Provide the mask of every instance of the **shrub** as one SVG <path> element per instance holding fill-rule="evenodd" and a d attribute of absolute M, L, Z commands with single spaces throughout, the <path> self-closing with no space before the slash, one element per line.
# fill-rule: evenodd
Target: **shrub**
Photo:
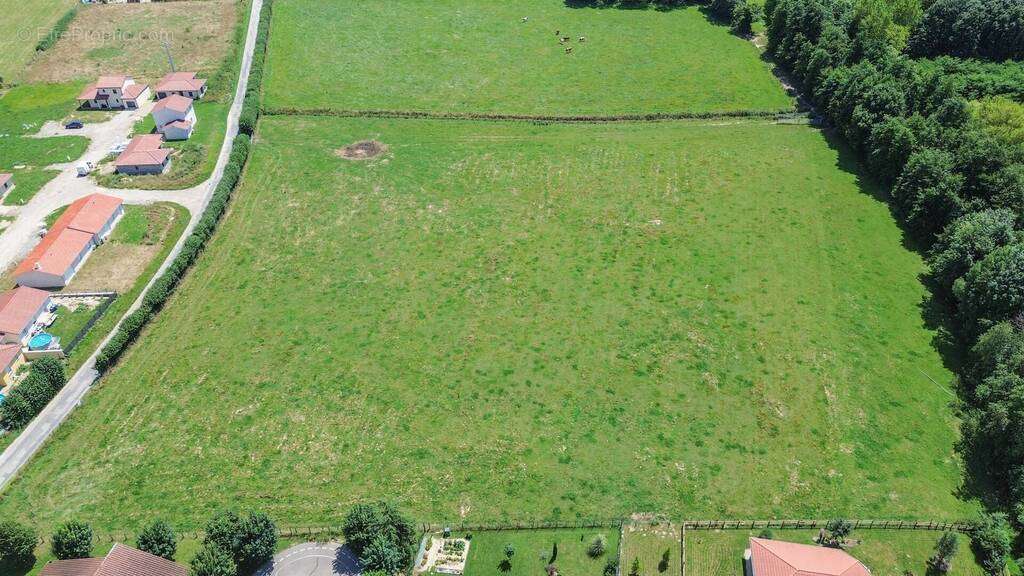
<path fill-rule="evenodd" d="M 748 36 L 753 33 L 753 25 L 761 16 L 757 6 L 746 0 L 742 0 L 735 7 L 732 12 L 730 20 L 730 29 L 737 34 Z"/>
<path fill-rule="evenodd" d="M 32 362 L 29 375 L 12 391 L 10 395 L 0 407 L 0 425 L 11 430 L 20 428 L 28 424 L 49 402 L 60 390 L 66 381 L 64 367 L 60 360 L 53 358 L 43 358 Z"/>
<path fill-rule="evenodd" d="M 766 528 L 759 531 L 758 537 L 762 539 L 773 539 L 774 535 L 773 530 Z"/>
<path fill-rule="evenodd" d="M 161 520 L 156 520 L 140 532 L 136 541 L 136 546 L 138 549 L 169 560 L 173 560 L 176 552 L 177 541 L 176 536 L 171 526 L 167 523 Z"/>
<path fill-rule="evenodd" d="M 9 573 L 31 567 L 36 559 L 34 551 L 38 541 L 37 535 L 30 527 L 11 520 L 0 520 L 0 572 Z"/>
<path fill-rule="evenodd" d="M 593 539 L 588 548 L 587 552 L 590 557 L 596 558 L 602 555 L 606 552 L 607 544 L 607 537 L 603 534 L 599 534 Z"/>
<path fill-rule="evenodd" d="M 844 519 L 832 519 L 827 522 L 826 527 L 828 534 L 825 544 L 837 547 L 841 545 L 852 532 L 854 526 L 850 522 Z"/>
<path fill-rule="evenodd" d="M 992 576 L 1000 576 L 1003 572 L 1011 549 L 1012 537 L 1012 532 L 1005 514 L 997 513 L 983 516 L 975 525 L 971 535 L 976 554 L 986 573 Z"/>
<path fill-rule="evenodd" d="M 384 536 L 398 549 L 406 556 L 411 553 L 415 535 L 415 528 L 411 521 L 404 517 L 396 507 L 389 503 L 379 501 L 374 503 L 364 503 L 355 505 L 349 512 L 343 522 L 342 530 L 348 545 L 360 558 L 365 550 L 378 536 Z"/>
<path fill-rule="evenodd" d="M 507 560 L 511 560 L 515 554 L 515 549 L 512 543 L 507 543 L 504 547 L 504 554 Z"/>
<path fill-rule="evenodd" d="M 190 576 L 237 576 L 235 564 L 230 553 L 215 544 L 207 542 L 201 549 L 192 560 L 190 564 Z"/>
<path fill-rule="evenodd" d="M 929 558 L 928 563 L 929 568 L 940 573 L 946 574 L 952 566 L 952 561 L 957 551 L 959 544 L 957 534 L 952 532 L 945 532 L 939 539 L 936 544 L 934 554 Z"/>
<path fill-rule="evenodd" d="M 67 30 L 71 23 L 77 15 L 77 10 L 73 8 L 63 14 L 48 34 L 37 42 L 35 49 L 38 53 L 48 50 L 53 47 L 56 43 Z"/>
<path fill-rule="evenodd" d="M 616 576 L 618 569 L 619 564 L 617 559 L 613 558 L 609 558 L 606 562 L 603 569 L 603 576 Z"/>
<path fill-rule="evenodd" d="M 1024 312 L 1024 243 L 1018 243 L 997 248 L 982 260 L 973 265 L 966 275 L 954 287 L 954 292 L 960 304 L 960 310 L 965 329 L 970 336 L 975 337 L 996 323 L 1014 318 Z"/>
<path fill-rule="evenodd" d="M 58 527 L 51 539 L 51 546 L 54 556 L 59 559 L 69 559 L 86 558 L 91 555 L 93 544 L 93 533 L 91 528 L 87 523 L 76 521 L 69 521 Z"/>

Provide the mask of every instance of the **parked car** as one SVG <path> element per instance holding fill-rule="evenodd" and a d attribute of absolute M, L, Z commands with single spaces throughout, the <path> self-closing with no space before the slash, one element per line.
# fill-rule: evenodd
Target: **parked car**
<path fill-rule="evenodd" d="M 84 126 L 83 122 L 77 120 L 73 120 L 66 123 L 65 126 L 66 129 L 82 129 Z"/>
<path fill-rule="evenodd" d="M 78 164 L 76 168 L 78 176 L 86 176 L 94 170 L 95 170 L 96 166 L 93 162 L 89 161 Z"/>
<path fill-rule="evenodd" d="M 117 155 L 122 153 L 127 148 L 128 144 L 127 142 L 124 142 L 113 145 L 108 153 L 111 155 Z"/>

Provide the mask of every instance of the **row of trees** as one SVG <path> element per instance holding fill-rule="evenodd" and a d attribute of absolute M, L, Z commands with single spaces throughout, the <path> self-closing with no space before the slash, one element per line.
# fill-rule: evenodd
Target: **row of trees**
<path fill-rule="evenodd" d="M 33 361 L 29 373 L 25 378 L 10 394 L 0 406 L 0 426 L 8 430 L 15 430 L 24 426 L 34 418 L 64 386 L 67 380 L 63 362 L 56 358 L 46 357 Z"/>
<path fill-rule="evenodd" d="M 998 63 L 954 58 L 916 59 L 904 54 L 901 35 L 892 33 L 906 17 L 889 9 L 871 12 L 869 0 L 767 0 L 766 11 L 769 52 L 792 73 L 816 107 L 856 153 L 874 177 L 889 188 L 894 211 L 929 257 L 931 290 L 948 314 L 953 342 L 966 352 L 967 363 L 959 375 L 965 406 L 964 451 L 987 464 L 998 485 L 1010 487 L 1005 493 L 1017 523 L 1024 523 L 1024 245 L 1024 149 L 989 119 L 978 118 L 978 102 L 996 98 L 1012 108 L 1024 100 L 1024 64 L 1013 62 Z M 922 23 L 945 4 L 939 0 L 926 13 Z M 975 43 L 978 38 L 968 36 L 949 41 Z"/>
<path fill-rule="evenodd" d="M 928 9 L 909 37 L 908 51 L 916 57 L 932 57 L 942 55 L 950 55 L 967 58 L 982 58 L 995 60 L 1024 59 L 1024 4 L 1018 0 L 936 0 Z"/>

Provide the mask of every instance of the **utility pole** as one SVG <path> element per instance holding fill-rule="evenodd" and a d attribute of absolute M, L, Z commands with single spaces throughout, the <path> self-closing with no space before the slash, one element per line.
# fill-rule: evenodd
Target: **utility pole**
<path fill-rule="evenodd" d="M 176 72 L 174 61 L 170 51 L 169 43 L 164 39 L 163 46 L 169 63 L 170 69 L 172 73 Z"/>

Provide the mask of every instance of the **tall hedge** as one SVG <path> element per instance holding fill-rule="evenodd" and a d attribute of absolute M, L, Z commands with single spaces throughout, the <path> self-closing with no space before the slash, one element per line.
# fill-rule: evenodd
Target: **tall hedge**
<path fill-rule="evenodd" d="M 242 133 L 253 135 L 260 113 L 260 102 L 266 53 L 268 44 L 272 11 L 272 0 L 264 0 L 260 18 L 244 103 L 239 121 L 239 128 Z"/>
<path fill-rule="evenodd" d="M 23 382 L 15 388 L 0 407 L 0 425 L 9 430 L 18 429 L 28 424 L 49 402 L 63 387 L 67 380 L 63 363 L 58 358 L 39 358 L 31 364 L 30 372 Z"/>

